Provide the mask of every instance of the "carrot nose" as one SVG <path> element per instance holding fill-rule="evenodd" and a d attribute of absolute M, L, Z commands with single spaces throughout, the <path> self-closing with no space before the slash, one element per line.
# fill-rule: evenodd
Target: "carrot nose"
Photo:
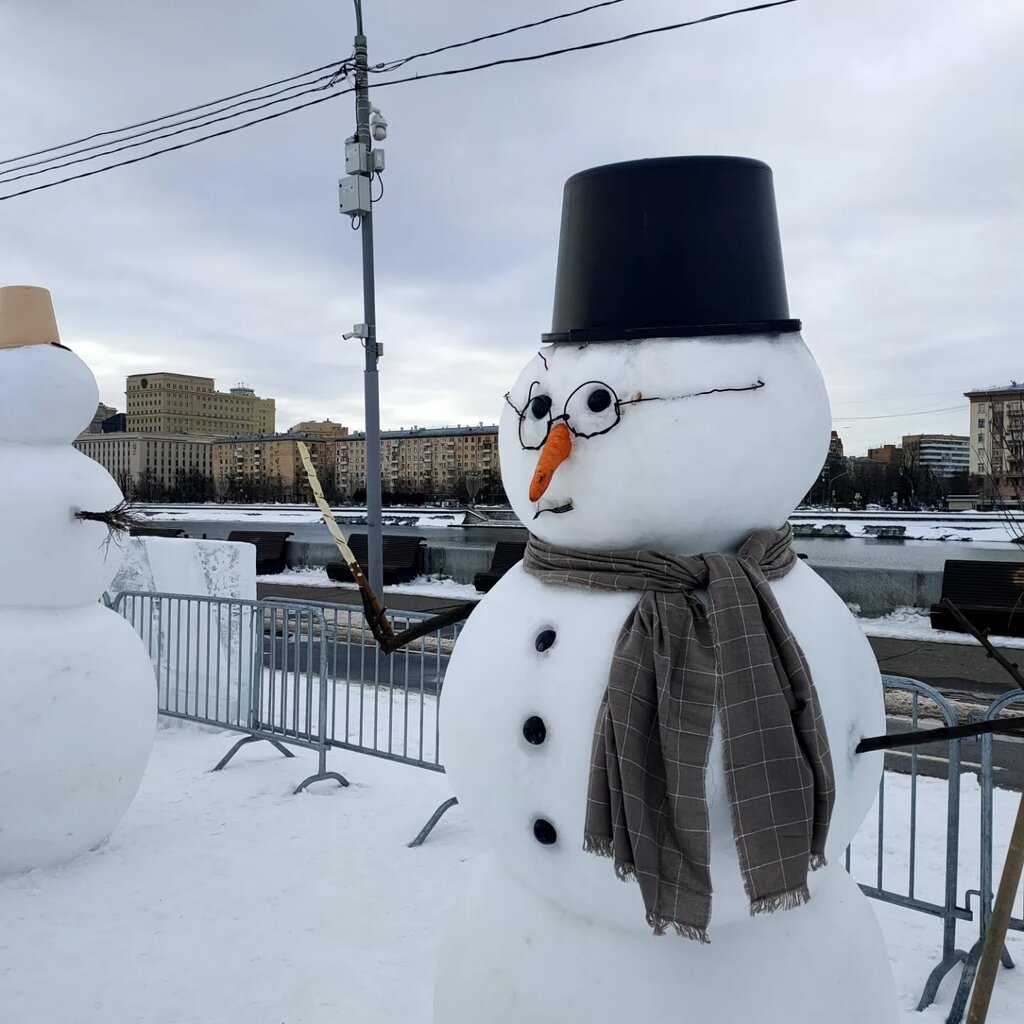
<path fill-rule="evenodd" d="M 556 424 L 550 431 L 543 447 L 530 485 L 529 494 L 530 500 L 536 502 L 541 498 L 547 489 L 558 466 L 569 457 L 572 447 L 571 435 L 566 423 L 563 421 Z"/>

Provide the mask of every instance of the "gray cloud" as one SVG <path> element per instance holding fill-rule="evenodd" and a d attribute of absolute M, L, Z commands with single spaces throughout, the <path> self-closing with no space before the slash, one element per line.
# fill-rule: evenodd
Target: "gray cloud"
<path fill-rule="evenodd" d="M 549 323 L 562 182 L 572 172 L 596 163 L 671 153 L 727 152 L 761 157 L 775 170 L 791 304 L 830 384 L 838 428 L 852 451 L 917 430 L 967 431 L 965 388 L 1022 376 L 1016 320 L 1024 204 L 1018 181 L 1024 146 L 1015 123 L 1024 99 L 1024 10 L 1011 0 L 969 6 L 952 0 L 805 1 L 788 7 L 581 54 L 468 76 L 378 89 L 374 101 L 388 116 L 386 193 L 376 215 L 383 417 L 386 426 L 496 420 L 503 393 Z M 339 336 L 362 316 L 358 237 L 335 210 L 344 136 L 352 130 L 352 98 L 348 96 L 224 139 L 0 205 L 0 281 L 46 284 L 53 290 L 64 335 L 95 366 L 105 401 L 123 405 L 124 374 L 168 367 L 215 376 L 223 387 L 241 379 L 278 400 L 280 425 L 326 415 L 359 427 L 362 417 L 361 350 Z M 348 55 L 353 27 L 350 8 L 336 0 L 283 4 L 276 0 L 184 0 L 172 5 L 141 5 L 124 0 L 9 2 L 0 4 L 5 59 L 0 69 L 0 158 L 197 103 Z M 499 4 L 365 0 L 371 60 L 389 58 L 554 12 L 550 0 Z M 610 9 L 412 65 L 408 71 L 448 67 L 587 40 L 725 9 L 729 3 L 632 0 Z M 887 419 L 850 419 L 953 406 L 956 412 Z"/>

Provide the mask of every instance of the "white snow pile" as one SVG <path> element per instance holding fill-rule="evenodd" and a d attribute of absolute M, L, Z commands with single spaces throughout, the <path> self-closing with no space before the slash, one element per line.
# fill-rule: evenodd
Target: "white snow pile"
<path fill-rule="evenodd" d="M 858 621 L 865 634 L 870 637 L 899 639 L 971 646 L 980 646 L 979 642 L 969 634 L 951 631 L 933 629 L 928 613 L 918 607 L 899 607 L 886 616 L 875 618 L 858 617 Z M 1015 648 L 1024 649 L 1024 637 L 1004 637 L 993 635 L 989 638 L 998 648 Z M 855 615 L 859 609 L 851 606 Z"/>
<path fill-rule="evenodd" d="M 406 594 L 460 600 L 476 600 L 483 595 L 471 584 L 463 584 L 443 575 L 421 575 L 407 583 L 386 585 L 385 594 Z M 292 568 L 282 573 L 257 576 L 258 583 L 292 586 L 335 588 L 349 590 L 358 589 L 353 581 L 338 582 L 329 578 L 324 567 Z"/>
<path fill-rule="evenodd" d="M 315 769 L 315 754 L 300 750 L 287 761 L 265 744 L 250 745 L 221 773 L 208 772 L 235 737 L 196 726 L 171 724 L 161 728 L 139 796 L 113 837 L 101 848 L 60 869 L 39 870 L 0 881 L 0 1019 L 19 1024 L 330 1024 L 340 1021 L 430 1024 L 435 951 L 450 908 L 485 849 L 457 807 L 448 813 L 424 847 L 411 851 L 406 844 L 449 790 L 445 776 L 336 750 L 328 766 L 345 773 L 353 784 L 345 790 L 324 782 L 305 795 L 291 796 L 294 784 Z M 904 1008 L 902 1024 L 940 1024 L 955 988 L 955 971 L 940 990 L 938 1005 L 919 1015 L 912 1010 L 939 950 L 942 929 L 938 920 L 872 901 L 887 938 Z M 926 898 L 938 898 L 942 887 L 945 783 L 920 779 L 916 891 Z M 886 885 L 906 885 L 908 779 L 890 776 L 886 796 Z M 965 776 L 960 890 L 976 883 L 978 788 L 971 777 Z M 1024 999 L 1024 973 L 1000 972 L 989 1024 L 1018 1022 Z M 854 874 L 872 881 L 876 839 L 872 814 L 854 845 Z M 996 792 L 997 866 L 1001 863 L 1018 796 Z M 1012 934 L 1009 949 L 1018 963 L 1024 962 L 1024 935 Z M 970 945 L 973 928 L 960 924 L 960 945 Z"/>
<path fill-rule="evenodd" d="M 318 508 L 311 504 L 231 505 L 211 503 L 194 505 L 148 505 L 137 510 L 156 523 L 209 522 L 233 523 L 243 526 L 318 524 L 323 520 Z M 382 522 L 387 526 L 436 527 L 459 526 L 465 522 L 466 512 L 424 507 L 411 509 L 389 508 L 384 510 Z M 340 506 L 332 509 L 336 520 L 343 524 L 366 524 L 366 508 L 358 506 Z"/>
<path fill-rule="evenodd" d="M 957 542 L 1010 542 L 1024 535 L 1024 520 L 999 513 L 984 516 L 972 512 L 970 520 L 960 523 L 948 518 L 930 518 L 927 513 L 904 516 L 889 513 L 869 518 L 855 517 L 847 518 L 840 514 L 818 516 L 800 513 L 790 519 L 796 525 L 810 524 L 818 531 L 826 527 L 842 527 L 851 538 L 872 538 L 876 527 L 900 527 L 904 528 L 903 539 Z"/>

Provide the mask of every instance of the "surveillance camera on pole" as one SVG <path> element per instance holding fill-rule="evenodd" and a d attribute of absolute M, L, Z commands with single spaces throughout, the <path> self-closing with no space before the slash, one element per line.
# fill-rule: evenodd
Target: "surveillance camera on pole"
<path fill-rule="evenodd" d="M 354 0 L 356 19 L 355 50 L 355 83 L 356 133 L 345 141 L 346 177 L 339 182 L 339 210 L 359 222 L 362 244 L 364 318 L 362 323 L 354 326 L 350 336 L 359 338 L 365 350 L 365 370 L 364 374 L 368 577 L 374 593 L 383 596 L 382 535 L 382 512 L 378 362 L 382 349 L 376 337 L 376 328 L 371 179 L 384 170 L 384 151 L 373 149 L 371 140 L 382 141 L 387 135 L 387 123 L 380 111 L 372 107 L 369 97 L 367 42 L 363 30 L 361 0 Z"/>

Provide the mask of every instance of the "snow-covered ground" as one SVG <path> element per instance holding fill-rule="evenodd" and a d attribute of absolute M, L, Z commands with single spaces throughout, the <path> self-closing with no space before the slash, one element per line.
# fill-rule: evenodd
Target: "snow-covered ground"
<path fill-rule="evenodd" d="M 471 584 L 464 584 L 443 576 L 420 576 L 408 583 L 385 586 L 386 594 L 401 593 L 455 600 L 477 600 L 483 595 Z M 357 590 L 354 582 L 340 583 L 330 579 L 324 567 L 294 568 L 278 574 L 257 576 L 257 583 L 346 589 Z"/>
<path fill-rule="evenodd" d="M 902 516 L 891 513 L 867 517 L 846 517 L 834 514 L 819 517 L 811 513 L 798 513 L 791 519 L 794 524 L 810 524 L 817 528 L 829 526 L 843 526 L 850 537 L 867 538 L 875 536 L 871 528 L 882 526 L 904 527 L 904 540 L 1010 542 L 1024 534 L 1024 520 L 997 513 L 988 514 L 983 517 L 976 513 L 970 513 L 971 519 L 959 523 L 947 515 L 945 519 L 934 519 L 923 513 L 913 516 Z"/>
<path fill-rule="evenodd" d="M 449 909 L 484 849 L 459 807 L 448 813 L 424 847 L 411 851 L 406 844 L 439 802 L 451 794 L 444 776 L 345 752 L 331 752 L 329 766 L 349 776 L 348 790 L 324 782 L 305 795 L 291 796 L 293 785 L 316 767 L 314 754 L 302 751 L 287 761 L 265 744 L 246 747 L 222 773 L 209 773 L 234 736 L 173 722 L 162 726 L 140 794 L 119 829 L 105 846 L 60 869 L 40 870 L 0 881 L 0 1020 L 17 1024 L 357 1024 L 430 1024 L 434 953 Z M 912 1009 L 939 950 L 941 925 L 933 918 L 873 902 L 886 936 L 904 1007 L 903 1024 L 936 1024 L 943 1020 L 956 981 L 946 980 L 936 1005 L 920 1016 Z M 927 899 L 941 892 L 945 784 L 923 778 L 919 783 L 917 891 Z M 887 781 L 886 883 L 906 879 L 908 779 L 896 776 Z M 960 890 L 975 885 L 977 861 L 977 785 L 965 776 Z M 989 1020 L 993 1024 L 1020 1020 L 1024 1001 L 1024 973 L 1002 971 Z M 854 844 L 854 872 L 863 880 L 872 880 L 876 837 L 872 816 Z M 1018 796 L 996 792 L 997 859 L 1000 864 Z M 1024 961 L 1024 936 L 1012 935 L 1009 948 L 1018 962 Z M 961 946 L 972 942 L 971 925 L 960 925 Z"/>
<path fill-rule="evenodd" d="M 968 634 L 950 631 L 933 629 L 927 612 L 915 607 L 901 607 L 886 616 L 878 618 L 857 618 L 866 635 L 872 637 L 902 639 L 969 646 L 980 646 L 977 640 Z M 1002 637 L 994 635 L 989 638 L 1000 648 L 1024 648 L 1024 637 Z"/>
<path fill-rule="evenodd" d="M 229 505 L 210 503 L 195 505 L 152 505 L 139 508 L 139 512 L 153 520 L 154 525 L 187 522 L 219 522 L 236 523 L 241 527 L 257 528 L 269 524 L 319 524 L 322 520 L 319 510 L 311 504 Z M 424 507 L 411 509 L 389 508 L 384 510 L 382 521 L 386 526 L 443 527 L 462 524 L 467 516 L 464 511 Z M 338 506 L 332 510 L 338 522 L 365 523 L 366 508 L 356 506 Z"/>

